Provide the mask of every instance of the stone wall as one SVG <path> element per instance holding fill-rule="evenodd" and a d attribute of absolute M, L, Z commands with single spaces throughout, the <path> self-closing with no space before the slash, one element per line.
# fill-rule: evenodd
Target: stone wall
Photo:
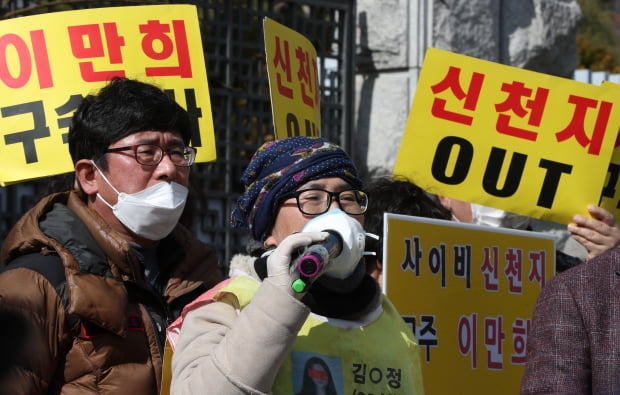
<path fill-rule="evenodd" d="M 577 62 L 576 43 L 576 27 L 581 15 L 577 0 L 369 0 L 357 0 L 358 20 L 356 94 L 356 128 L 353 138 L 356 142 L 352 152 L 357 162 L 373 173 L 391 173 L 402 136 L 426 47 L 432 46 L 458 53 L 553 75 L 571 78 Z"/>

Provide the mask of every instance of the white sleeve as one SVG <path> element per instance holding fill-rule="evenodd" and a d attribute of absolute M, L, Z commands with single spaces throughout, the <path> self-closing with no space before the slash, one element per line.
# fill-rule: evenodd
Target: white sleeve
<path fill-rule="evenodd" d="M 194 394 L 265 394 L 270 392 L 281 364 L 290 351 L 300 329 L 309 314 L 309 309 L 302 303 L 272 284 L 268 278 L 261 285 L 250 303 L 240 313 L 236 307 L 236 298 L 230 294 L 224 299 L 201 306 L 189 312 L 185 317 L 172 362 L 172 380 L 171 395 Z"/>

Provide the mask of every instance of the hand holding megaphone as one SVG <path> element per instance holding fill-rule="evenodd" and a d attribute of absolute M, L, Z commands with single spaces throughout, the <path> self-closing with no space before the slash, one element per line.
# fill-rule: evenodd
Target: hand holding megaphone
<path fill-rule="evenodd" d="M 290 284 L 298 277 L 291 279 L 291 262 L 295 260 L 295 257 L 299 256 L 299 251 L 305 250 L 308 246 L 317 245 L 325 241 L 329 234 L 325 232 L 300 232 L 291 234 L 282 240 L 276 248 L 265 253 L 263 256 L 266 260 L 267 277 L 265 280 L 295 297 L 299 299 L 303 297 L 303 293 L 294 291 Z"/>
<path fill-rule="evenodd" d="M 306 291 L 309 285 L 317 278 L 322 275 L 343 279 L 349 276 L 357 266 L 363 254 L 366 234 L 359 222 L 339 209 L 334 209 L 314 218 L 307 223 L 301 232 L 328 232 L 328 236 L 324 241 L 307 246 L 299 256 L 293 260 L 290 269 L 291 281 L 291 288 L 298 293 Z"/>
<path fill-rule="evenodd" d="M 325 241 L 318 244 L 314 244 L 307 246 L 299 256 L 292 261 L 290 271 L 292 282 L 291 287 L 296 292 L 304 292 L 314 279 L 322 274 L 329 260 L 338 257 L 342 251 L 343 245 L 342 237 L 336 231 L 330 230 L 325 230 L 329 235 Z"/>

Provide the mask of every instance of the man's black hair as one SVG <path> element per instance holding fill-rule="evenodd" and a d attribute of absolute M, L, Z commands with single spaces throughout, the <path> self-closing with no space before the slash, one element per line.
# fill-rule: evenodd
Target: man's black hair
<path fill-rule="evenodd" d="M 185 144 L 189 144 L 191 133 L 191 123 L 187 112 L 170 96 L 156 86 L 135 80 L 124 78 L 114 78 L 96 94 L 86 96 L 74 114 L 68 136 L 69 150 L 74 164 L 81 159 L 99 159 L 112 143 L 134 133 L 148 130 L 164 132 L 179 132 Z M 105 161 L 101 160 L 101 166 L 106 167 Z"/>

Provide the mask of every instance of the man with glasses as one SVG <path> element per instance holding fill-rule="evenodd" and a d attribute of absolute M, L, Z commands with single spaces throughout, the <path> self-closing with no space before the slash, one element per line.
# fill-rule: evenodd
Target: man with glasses
<path fill-rule="evenodd" d="M 382 294 L 376 281 L 367 274 L 363 256 L 364 218 L 369 202 L 351 159 L 340 147 L 321 138 L 293 137 L 264 144 L 254 155 L 242 178 L 245 188 L 232 215 L 232 224 L 248 228 L 250 238 L 249 255 L 236 255 L 231 262 L 230 277 L 187 306 L 182 315 L 167 331 L 173 350 L 171 394 L 301 394 L 308 359 L 319 358 L 327 363 L 337 394 L 385 393 L 419 394 L 423 392 L 419 348 L 411 329 L 402 319 L 390 301 Z M 341 254 L 321 256 L 318 274 L 307 281 L 309 286 L 296 287 L 299 266 L 295 264 L 310 249 L 324 244 L 334 229 L 343 238 Z M 324 372 L 314 371 L 316 380 L 324 383 Z M 362 247 L 354 242 L 361 232 Z"/>
<path fill-rule="evenodd" d="M 69 150 L 74 164 L 76 190 L 52 194 L 44 198 L 18 222 L 3 243 L 1 255 L 0 290 L 0 312 L 17 320 L 23 329 L 17 339 L 2 339 L 7 342 L 19 341 L 24 347 L 11 347 L 16 353 L 7 356 L 15 365 L 0 377 L 2 393 L 21 394 L 74 393 L 120 394 L 156 394 L 161 390 L 165 327 L 175 319 L 186 304 L 222 279 L 214 251 L 196 239 L 179 221 L 187 199 L 190 168 L 195 159 L 196 149 L 188 146 L 192 129 L 188 113 L 160 89 L 152 85 L 120 77 L 111 81 L 98 94 L 87 96 L 75 112 L 68 136 Z"/>

